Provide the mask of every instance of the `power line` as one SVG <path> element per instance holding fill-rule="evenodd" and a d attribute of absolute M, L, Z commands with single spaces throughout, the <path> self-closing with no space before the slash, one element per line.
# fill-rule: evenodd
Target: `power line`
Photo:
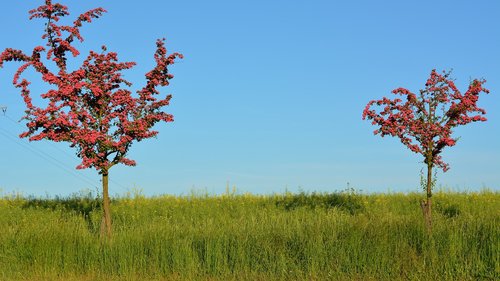
<path fill-rule="evenodd" d="M 66 151 L 58 147 L 58 146 L 51 142 L 49 142 L 50 145 L 56 149 L 63 153 L 67 156 L 73 157 L 73 155 L 72 155 Z M 21 128 L 26 129 L 20 124 L 18 123 L 21 121 L 16 121 L 9 116 L 10 115 L 4 114 L 4 118 L 5 117 L 13 123 L 20 127 Z"/>
<path fill-rule="evenodd" d="M 12 137 L 12 133 L 0 127 L 0 128 L 4 132 L 0 132 L 0 133 L 11 141 L 12 141 L 24 148 L 36 154 L 43 159 L 48 161 L 59 168 L 62 169 L 75 177 L 77 177 L 86 182 L 91 184 L 93 187 L 97 188 L 93 180 L 89 177 L 74 172 L 74 170 L 66 168 L 65 164 L 51 155 L 45 152 L 40 150 L 36 150 L 32 147 L 22 142 L 18 138 Z M 50 145 L 61 152 L 70 157 L 75 157 L 59 147 L 53 143 L 49 142 Z M 108 180 L 125 191 L 128 190 L 125 186 L 111 179 Z M 9 116 L 4 112 L 4 116 L 10 121 L 20 127 L 24 129 L 21 125 Z"/>
<path fill-rule="evenodd" d="M 89 184 L 93 187 L 97 187 L 94 181 L 90 180 L 88 177 L 78 174 L 73 171 L 69 169 L 61 162 L 49 154 L 45 152 L 37 150 L 26 144 L 22 142 L 18 139 L 12 136 L 10 132 L 1 127 L 0 128 L 0 134 L 9 140 L 15 143 L 25 149 L 35 154 L 53 165 L 78 178 L 83 181 L 87 182 Z"/>

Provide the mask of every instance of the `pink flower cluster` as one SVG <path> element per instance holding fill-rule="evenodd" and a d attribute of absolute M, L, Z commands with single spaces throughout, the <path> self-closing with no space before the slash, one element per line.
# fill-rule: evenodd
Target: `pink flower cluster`
<path fill-rule="evenodd" d="M 373 132 L 382 136 L 389 135 L 398 137 L 404 145 L 414 152 L 423 155 L 425 163 L 438 166 L 446 172 L 449 168 L 448 164 L 443 161 L 440 154 L 446 146 L 455 146 L 457 139 L 452 138 L 453 128 L 459 125 L 464 125 L 471 122 L 486 121 L 485 110 L 476 106 L 480 92 L 489 93 L 482 85 L 487 81 L 475 79 L 471 82 L 467 91 L 463 94 L 457 89 L 454 83 L 450 78 L 450 72 L 439 74 L 433 69 L 422 91 L 417 95 L 404 88 L 397 88 L 391 92 L 399 96 L 406 97 L 406 102 L 399 98 L 390 99 L 385 97 L 380 100 L 372 100 L 365 107 L 362 118 L 372 120 L 372 125 L 379 127 Z"/>
<path fill-rule="evenodd" d="M 73 45 L 73 41 L 76 37 L 80 42 L 84 40 L 79 30 L 83 22 L 91 22 L 93 18 L 97 18 L 107 11 L 101 8 L 91 10 L 81 15 L 73 22 L 73 26 L 58 25 L 59 18 L 69 15 L 66 7 L 58 3 L 53 4 L 51 0 L 46 0 L 44 5 L 30 11 L 31 18 L 43 18 L 47 20 L 47 28 L 42 38 L 47 40 L 47 48 L 40 46 L 35 47 L 30 57 L 19 50 L 9 48 L 0 53 L 0 68 L 6 60 L 24 62 L 14 75 L 13 84 L 20 89 L 27 108 L 25 118 L 29 130 L 19 135 L 33 141 L 45 139 L 58 142 L 69 142 L 72 147 L 76 147 L 82 162 L 76 167 L 80 169 L 93 167 L 100 172 L 105 172 L 115 164 L 135 165 L 135 161 L 125 157 L 132 143 L 155 136 L 158 132 L 151 129 L 158 121 L 173 122 L 173 116 L 163 111 L 163 107 L 168 105 L 171 97 L 159 98 L 158 86 L 167 86 L 173 77 L 168 71 L 168 66 L 174 63 L 176 58 L 182 58 L 181 54 L 175 53 L 167 55 L 164 39 L 157 41 L 157 49 L 154 55 L 156 66 L 146 74 L 146 85 L 134 95 L 125 86 L 131 87 L 131 83 L 123 78 L 121 72 L 134 66 L 135 62 L 119 62 L 117 54 L 113 52 L 106 53 L 106 46 L 102 47 L 101 53 L 91 51 L 80 67 L 73 71 L 67 71 L 67 52 L 75 57 L 80 54 Z M 33 105 L 29 87 L 30 82 L 25 79 L 20 80 L 20 75 L 30 67 L 40 74 L 43 81 L 54 87 L 40 96 L 48 102 L 46 108 Z M 50 71 L 41 57 L 42 52 L 46 52 L 46 59 L 55 63 L 58 69 L 57 73 Z"/>

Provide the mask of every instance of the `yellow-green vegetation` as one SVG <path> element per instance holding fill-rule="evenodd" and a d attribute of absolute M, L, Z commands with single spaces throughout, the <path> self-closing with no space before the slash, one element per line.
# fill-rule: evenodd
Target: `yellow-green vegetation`
<path fill-rule="evenodd" d="M 203 195 L 178 197 L 163 196 L 148 198 L 139 195 L 116 198 L 112 201 L 113 240 L 100 239 L 99 232 L 101 215 L 100 204 L 89 196 L 75 196 L 68 198 L 41 199 L 4 196 L 0 201 L 0 280 L 500 280 L 500 193 L 492 191 L 464 193 L 438 192 L 434 196 L 432 233 L 426 231 L 420 207 L 421 194 L 378 194 L 366 195 L 349 192 L 326 194 L 240 195 L 231 194 L 215 196 Z"/>

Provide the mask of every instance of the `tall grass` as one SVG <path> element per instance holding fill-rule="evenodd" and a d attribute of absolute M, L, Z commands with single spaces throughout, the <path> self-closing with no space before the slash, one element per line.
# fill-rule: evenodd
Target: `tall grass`
<path fill-rule="evenodd" d="M 421 194 L 386 194 L 362 195 L 353 193 L 258 195 L 187 196 L 183 197 L 165 196 L 146 198 L 139 194 L 114 199 L 112 203 L 114 236 L 110 242 L 99 239 L 100 216 L 100 204 L 89 196 L 48 199 L 22 198 L 16 195 L 0 199 L 0 280 L 498 280 L 500 276 L 500 196 L 498 192 L 484 191 L 479 193 L 437 193 L 434 197 L 434 226 L 431 234 L 426 233 L 419 205 Z"/>

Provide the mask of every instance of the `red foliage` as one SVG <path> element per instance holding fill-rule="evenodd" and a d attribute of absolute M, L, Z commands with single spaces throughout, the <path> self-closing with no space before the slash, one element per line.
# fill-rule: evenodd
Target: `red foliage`
<path fill-rule="evenodd" d="M 72 45 L 75 38 L 81 42 L 84 40 L 79 30 L 83 23 L 99 17 L 106 11 L 100 7 L 82 14 L 74 21 L 72 26 L 58 25 L 59 18 L 70 15 L 66 6 L 46 0 L 45 4 L 29 12 L 32 18 L 42 18 L 47 20 L 46 30 L 42 38 L 47 41 L 46 47 L 38 46 L 34 48 L 30 56 L 19 50 L 8 48 L 0 54 L 0 67 L 7 61 L 20 61 L 24 63 L 14 75 L 13 84 L 20 89 L 27 108 L 25 118 L 27 122 L 28 131 L 22 133 L 20 137 L 28 137 L 32 141 L 45 139 L 58 142 L 67 142 L 78 149 L 78 156 L 83 160 L 77 168 L 82 169 L 92 167 L 101 172 L 106 171 L 115 164 L 135 165 L 135 161 L 125 157 L 133 141 L 139 141 L 158 135 L 152 128 L 158 121 L 173 122 L 173 116 L 162 111 L 163 107 L 169 104 L 171 97 L 159 98 L 158 86 L 167 86 L 173 77 L 168 71 L 168 66 L 174 63 L 175 59 L 184 57 L 178 53 L 168 55 L 164 43 L 165 39 L 157 40 L 157 48 L 154 57 L 157 65 L 146 75 L 146 85 L 134 95 L 122 86 L 126 85 L 130 87 L 131 83 L 122 78 L 121 71 L 134 67 L 135 62 L 119 62 L 116 52 L 107 52 L 104 45 L 100 53 L 91 51 L 80 67 L 73 71 L 67 71 L 67 57 L 68 51 L 75 58 L 80 52 Z M 29 87 L 30 82 L 25 79 L 20 80 L 21 74 L 30 67 L 40 74 L 43 80 L 54 88 L 40 96 L 49 103 L 45 108 L 33 105 Z M 46 64 L 52 60 L 58 68 L 58 73 L 51 72 Z M 42 52 L 46 52 L 46 61 L 41 60 Z"/>
<path fill-rule="evenodd" d="M 422 91 L 417 95 L 404 88 L 399 88 L 392 91 L 393 94 L 406 97 L 405 103 L 401 98 L 390 99 L 385 97 L 380 100 L 373 100 L 368 103 L 363 112 L 363 119 L 372 120 L 372 124 L 378 127 L 373 134 L 397 136 L 411 151 L 423 155 L 425 164 L 437 165 L 446 172 L 449 168 L 448 164 L 443 161 L 440 154 L 446 146 L 455 146 L 457 139 L 452 137 L 452 129 L 460 125 L 465 125 L 471 122 L 486 121 L 485 110 L 476 106 L 480 92 L 489 93 L 483 86 L 486 81 L 482 79 L 476 79 L 471 82 L 464 95 L 457 89 L 454 83 L 449 77 L 450 73 L 439 74 L 433 69 Z M 374 108 L 379 109 L 378 113 Z"/>

